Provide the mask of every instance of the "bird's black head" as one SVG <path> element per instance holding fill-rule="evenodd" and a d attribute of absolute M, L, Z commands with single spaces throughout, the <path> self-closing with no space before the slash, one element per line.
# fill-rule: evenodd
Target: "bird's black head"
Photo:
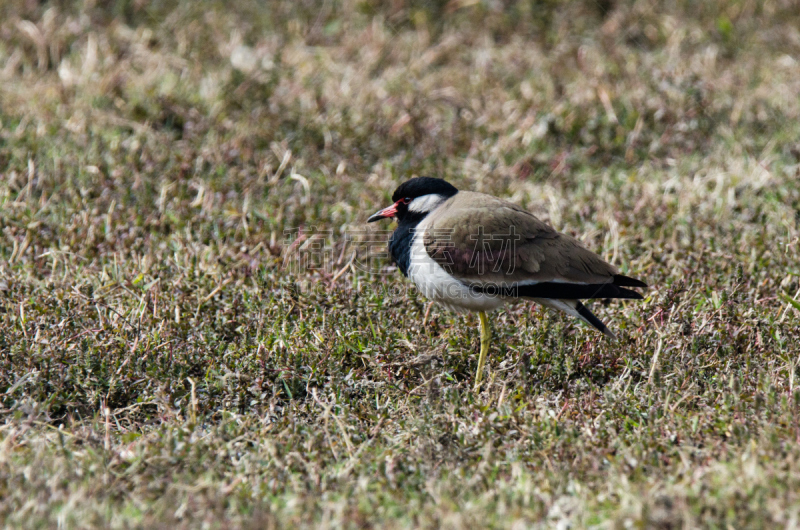
<path fill-rule="evenodd" d="M 396 202 L 401 199 L 408 198 L 412 200 L 426 195 L 435 194 L 441 195 L 448 199 L 459 191 L 455 187 L 443 179 L 428 177 L 415 177 L 401 184 L 395 191 L 392 197 L 392 201 Z"/>
<path fill-rule="evenodd" d="M 367 222 L 372 222 L 386 218 L 396 218 L 401 221 L 408 217 L 422 218 L 446 200 L 457 193 L 458 189 L 443 179 L 427 177 L 418 177 L 409 180 L 400 185 L 393 194 L 392 198 L 393 204 L 371 216 Z"/>

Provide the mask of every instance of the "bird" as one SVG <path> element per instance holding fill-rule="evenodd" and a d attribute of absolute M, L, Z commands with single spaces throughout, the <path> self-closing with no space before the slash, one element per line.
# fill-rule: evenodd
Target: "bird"
<path fill-rule="evenodd" d="M 561 311 L 592 326 L 611 339 L 616 338 L 610 329 L 580 301 L 587 299 L 621 299 L 642 300 L 644 296 L 632 289 L 648 287 L 644 281 L 620 274 L 617 268 L 586 248 L 573 237 L 559 232 L 518 205 L 491 195 L 458 189 L 444 179 L 422 176 L 405 181 L 393 192 L 391 205 L 373 214 L 366 221 L 370 223 L 391 218 L 398 222 L 388 242 L 390 256 L 402 274 L 411 280 L 426 298 L 457 312 L 477 312 L 480 320 L 480 350 L 473 390 L 479 390 L 491 336 L 487 313 L 508 303 L 529 300 L 544 307 Z"/>

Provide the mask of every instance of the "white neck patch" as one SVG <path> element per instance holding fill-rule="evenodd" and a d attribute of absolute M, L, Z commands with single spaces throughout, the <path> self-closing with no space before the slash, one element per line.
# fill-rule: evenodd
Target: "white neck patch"
<path fill-rule="evenodd" d="M 446 200 L 445 196 L 433 193 L 414 198 L 408 205 L 408 211 L 415 213 L 428 213 L 437 207 Z"/>

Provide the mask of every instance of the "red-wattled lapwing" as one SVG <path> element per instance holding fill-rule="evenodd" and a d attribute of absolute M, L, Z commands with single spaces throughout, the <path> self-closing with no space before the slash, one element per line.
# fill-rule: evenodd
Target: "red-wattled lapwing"
<path fill-rule="evenodd" d="M 481 345 L 475 384 L 476 390 L 480 384 L 490 338 L 486 312 L 519 299 L 526 299 L 581 319 L 613 339 L 613 333 L 579 301 L 597 298 L 643 299 L 640 294 L 626 287 L 648 287 L 642 281 L 619 274 L 617 269 L 567 235 L 561 234 L 517 205 L 486 194 L 459 190 L 443 179 L 420 177 L 403 182 L 392 195 L 393 204 L 372 215 L 367 222 L 373 222 L 386 218 L 397 218 L 398 225 L 389 242 L 391 256 L 403 274 L 411 279 L 426 297 L 456 311 L 478 311 L 481 325 Z"/>

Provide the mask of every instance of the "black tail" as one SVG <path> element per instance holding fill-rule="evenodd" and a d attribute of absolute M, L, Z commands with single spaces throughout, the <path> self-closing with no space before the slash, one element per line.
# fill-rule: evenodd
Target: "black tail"
<path fill-rule="evenodd" d="M 575 300 L 601 298 L 634 299 L 639 300 L 644 298 L 637 292 L 613 283 L 591 284 L 583 284 L 552 282 L 542 282 L 537 284 L 508 286 L 492 285 L 487 285 L 474 289 L 487 294 L 514 297 L 559 299 L 571 299 Z M 634 285 L 626 282 L 620 285 L 644 286 L 644 283 L 621 276 L 626 280 L 639 282 Z M 614 278 L 615 282 L 619 276 Z"/>
<path fill-rule="evenodd" d="M 610 331 L 604 323 L 600 320 L 587 308 L 579 301 L 576 301 L 575 309 L 581 318 L 607 336 L 611 338 L 616 338 L 614 334 Z"/>
<path fill-rule="evenodd" d="M 640 280 L 623 275 L 618 274 L 613 276 L 613 284 L 619 286 L 645 288 L 649 286 Z"/>

